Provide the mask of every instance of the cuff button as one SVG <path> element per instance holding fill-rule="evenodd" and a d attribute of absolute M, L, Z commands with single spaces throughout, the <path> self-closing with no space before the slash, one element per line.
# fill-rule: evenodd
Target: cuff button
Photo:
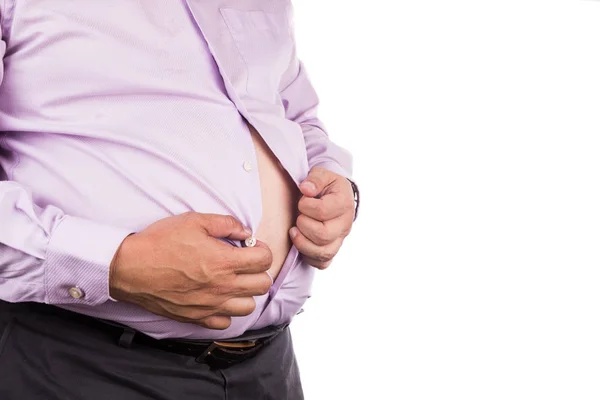
<path fill-rule="evenodd" d="M 83 291 L 79 288 L 77 287 L 73 287 L 69 289 L 69 294 L 72 298 L 77 299 L 79 299 L 83 297 L 84 295 Z"/>

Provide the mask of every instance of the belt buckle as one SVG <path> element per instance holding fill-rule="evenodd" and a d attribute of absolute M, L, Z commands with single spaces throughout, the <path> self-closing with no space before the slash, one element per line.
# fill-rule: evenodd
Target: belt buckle
<path fill-rule="evenodd" d="M 229 350 L 239 350 L 252 348 L 256 346 L 256 342 L 252 341 L 232 342 L 227 342 L 215 341 L 213 342 L 217 347 L 222 348 Z"/>
<path fill-rule="evenodd" d="M 212 352 L 217 349 L 221 349 L 227 351 L 237 351 L 238 354 L 243 354 L 244 350 L 251 349 L 257 346 L 257 343 L 253 341 L 231 342 L 213 341 L 208 347 L 200 356 L 196 357 L 196 361 L 199 363 L 205 362 Z"/>

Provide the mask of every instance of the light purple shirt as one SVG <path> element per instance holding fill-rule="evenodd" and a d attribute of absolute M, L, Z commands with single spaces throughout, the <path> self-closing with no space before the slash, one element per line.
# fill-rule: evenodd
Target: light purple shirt
<path fill-rule="evenodd" d="M 179 0 L 175 1 L 71 0 L 6 0 L 0 3 L 3 66 L 0 70 L 0 184 L 0 299 L 12 302 L 41 302 L 125 324 L 155 337 L 210 338 L 234 337 L 245 331 L 291 321 L 310 294 L 314 271 L 293 246 L 269 294 L 256 298 L 257 309 L 248 317 L 234 318 L 231 328 L 221 332 L 170 320 L 127 303 L 109 299 L 108 266 L 123 238 L 162 218 L 189 211 L 232 215 L 255 232 L 261 219 L 261 193 L 257 169 L 243 167 L 257 162 L 246 119 L 256 128 L 297 185 L 316 164 L 351 178 L 351 154 L 330 141 L 316 113 L 318 98 L 294 49 L 292 8 L 289 0 Z M 75 299 L 69 289 L 78 287 L 84 296 Z"/>

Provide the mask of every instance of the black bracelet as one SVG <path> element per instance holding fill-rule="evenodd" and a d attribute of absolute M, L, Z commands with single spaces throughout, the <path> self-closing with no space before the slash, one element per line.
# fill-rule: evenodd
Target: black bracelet
<path fill-rule="evenodd" d="M 355 182 L 348 178 L 346 178 L 350 183 L 354 194 L 355 210 L 355 215 L 353 221 L 356 221 L 356 219 L 358 215 L 358 211 L 360 203 L 360 193 L 358 187 L 355 183 Z"/>

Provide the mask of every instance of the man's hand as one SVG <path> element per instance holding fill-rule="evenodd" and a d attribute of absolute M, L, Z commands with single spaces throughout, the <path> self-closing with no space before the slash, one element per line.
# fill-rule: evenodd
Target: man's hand
<path fill-rule="evenodd" d="M 272 264 L 272 251 L 263 243 L 258 241 L 255 247 L 238 248 L 216 238 L 228 238 L 234 240 L 244 240 L 250 236 L 241 223 L 231 216 L 204 214 L 190 212 L 158 221 L 139 233 L 130 236 L 124 240 L 111 265 L 110 284 L 110 294 L 116 300 L 134 303 L 154 313 L 182 322 L 194 323 L 210 329 L 225 329 L 229 327 L 233 316 L 247 316 L 255 310 L 254 296 L 267 294 L 273 282 L 266 272 Z"/>
<path fill-rule="evenodd" d="M 346 178 L 320 167 L 314 167 L 300 186 L 303 196 L 300 200 L 298 207 L 300 214 L 297 219 L 296 227 L 290 228 L 290 235 L 294 244 L 303 255 L 309 264 L 319 269 L 324 269 L 328 267 L 339 250 L 345 237 L 350 233 L 354 217 L 354 197 L 351 184 Z"/>

